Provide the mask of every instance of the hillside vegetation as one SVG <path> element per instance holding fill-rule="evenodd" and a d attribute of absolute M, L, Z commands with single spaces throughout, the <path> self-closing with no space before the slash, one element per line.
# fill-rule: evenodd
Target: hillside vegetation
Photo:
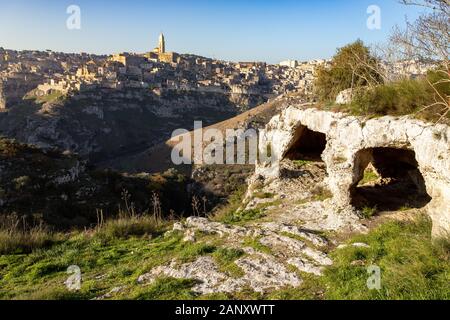
<path fill-rule="evenodd" d="M 448 122 L 450 118 L 450 113 L 446 112 L 445 100 L 450 96 L 450 75 L 446 72 L 442 72 L 442 66 L 436 66 L 435 70 L 430 70 L 427 74 L 414 78 L 403 77 L 390 79 L 391 74 L 386 74 L 386 68 L 381 62 L 361 40 L 352 43 L 339 49 L 333 58 L 330 68 L 322 67 L 316 71 L 315 92 L 322 105 L 334 110 L 348 112 L 355 115 L 370 116 L 399 115 L 412 115 L 430 121 L 443 121 Z M 352 102 L 347 105 L 336 105 L 335 101 L 339 93 L 347 89 L 352 89 Z"/>
<path fill-rule="evenodd" d="M 139 276 L 150 269 L 177 259 L 178 263 L 190 262 L 201 256 L 210 256 L 229 272 L 240 272 L 234 261 L 244 254 L 238 251 L 230 251 L 224 247 L 219 237 L 200 235 L 195 243 L 182 241 L 182 233 L 161 234 L 169 226 L 162 223 L 144 235 L 123 234 L 119 237 L 110 231 L 112 224 L 89 231 L 60 236 L 59 240 L 47 248 L 34 250 L 30 253 L 2 254 L 0 258 L 0 299 L 198 299 L 450 299 L 450 249 L 449 242 L 432 243 L 430 237 L 431 223 L 423 216 L 413 221 L 392 221 L 382 225 L 367 234 L 350 238 L 347 243 L 367 243 L 367 247 L 348 246 L 344 248 L 335 248 L 330 252 L 336 264 L 327 268 L 322 277 L 300 273 L 304 280 L 303 284 L 297 288 L 288 287 L 263 294 L 247 290 L 233 294 L 198 295 L 192 291 L 195 281 L 188 279 L 161 278 L 149 286 L 137 283 Z M 82 286 L 80 291 L 69 291 L 63 283 L 70 275 L 66 273 L 68 266 L 75 264 L 80 267 L 82 274 Z M 381 290 L 368 290 L 366 284 L 368 276 L 367 265 L 379 265 L 382 271 Z"/>
<path fill-rule="evenodd" d="M 133 214 L 138 212 L 144 215 L 160 212 L 163 217 L 189 215 L 191 201 L 187 186 L 190 182 L 188 178 L 174 170 L 156 174 L 129 174 L 92 168 L 84 161 L 74 155 L 62 153 L 56 150 L 46 151 L 8 139 L 0 138 L 0 161 L 2 170 L 0 172 L 0 203 L 1 207 L 0 222 L 9 227 L 15 224 L 10 221 L 10 216 L 16 216 L 21 226 L 26 229 L 36 226 L 42 226 L 58 230 L 89 227 L 98 223 L 99 214 L 106 220 L 117 216 L 122 212 Z"/>

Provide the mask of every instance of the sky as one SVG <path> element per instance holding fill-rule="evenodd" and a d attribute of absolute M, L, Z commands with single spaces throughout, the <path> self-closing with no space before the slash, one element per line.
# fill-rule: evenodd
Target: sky
<path fill-rule="evenodd" d="M 420 11 L 416 8 L 403 6 L 396 0 L 197 0 L 120 0 L 0 0 L 0 47 L 19 50 L 29 49 L 108 54 L 123 52 L 146 52 L 156 47 L 159 33 L 163 32 L 166 39 L 166 50 L 181 53 L 189 53 L 231 61 L 263 61 L 274 63 L 289 59 L 304 60 L 330 58 L 338 48 L 359 38 L 368 44 L 385 42 L 395 24 L 404 25 L 406 16 L 410 19 L 415 19 Z M 81 11 L 81 29 L 69 30 L 65 24 L 70 15 L 66 11 L 69 5 L 78 5 Z M 370 30 L 367 26 L 369 5 L 376 5 L 380 8 L 381 20 L 381 29 Z"/>

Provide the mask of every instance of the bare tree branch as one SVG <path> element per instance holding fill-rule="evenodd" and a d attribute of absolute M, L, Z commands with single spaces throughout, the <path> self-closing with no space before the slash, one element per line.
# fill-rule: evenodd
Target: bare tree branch
<path fill-rule="evenodd" d="M 404 59 L 429 60 L 436 60 L 440 66 L 436 72 L 444 78 L 437 81 L 432 82 L 427 78 L 428 83 L 435 93 L 436 103 L 427 106 L 422 109 L 423 110 L 439 105 L 445 107 L 440 115 L 439 121 L 445 118 L 450 112 L 450 96 L 442 94 L 438 87 L 439 85 L 450 83 L 450 64 L 449 60 L 450 38 L 450 0 L 400 0 L 399 2 L 405 5 L 422 7 L 428 9 L 416 21 L 412 22 L 406 21 L 406 29 L 395 28 L 391 40 L 398 48 Z"/>

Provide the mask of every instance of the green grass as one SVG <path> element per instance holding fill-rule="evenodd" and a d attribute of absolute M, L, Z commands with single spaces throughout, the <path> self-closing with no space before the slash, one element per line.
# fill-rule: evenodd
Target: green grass
<path fill-rule="evenodd" d="M 160 236 L 150 241 L 148 237 L 132 237 L 125 239 L 109 239 L 97 234 L 82 233 L 74 235 L 64 242 L 47 249 L 36 250 L 29 254 L 9 254 L 0 256 L 0 299 L 49 299 L 60 298 L 89 299 L 106 293 L 112 288 L 118 286 L 131 286 L 132 290 L 124 293 L 128 298 L 136 296 L 141 287 L 136 284 L 136 279 L 156 266 L 168 263 L 174 258 L 181 263 L 193 261 L 199 256 L 212 254 L 216 250 L 215 246 L 201 242 L 191 243 L 182 242 L 183 235 L 175 233 L 167 237 Z M 68 292 L 63 283 L 68 277 L 66 270 L 71 265 L 78 265 L 82 271 L 83 281 L 81 291 L 75 294 Z"/>
<path fill-rule="evenodd" d="M 0 230 L 0 255 L 5 254 L 14 254 L 29 253 L 37 249 L 49 247 L 64 238 L 62 235 L 54 234 L 42 228 L 37 227 L 27 231 L 5 230 Z"/>
<path fill-rule="evenodd" d="M 254 197 L 260 199 L 270 199 L 274 197 L 275 195 L 276 194 L 265 192 L 256 192 L 258 193 L 254 193 Z"/>
<path fill-rule="evenodd" d="M 17 254 L 30 253 L 36 250 L 47 248 L 67 240 L 67 235 L 60 232 L 54 232 L 41 225 L 33 227 L 27 227 L 25 222 L 21 221 L 16 215 L 3 217 L 0 222 L 0 254 Z M 123 215 L 116 219 L 110 219 L 89 231 L 94 232 L 96 237 L 104 239 L 119 239 L 128 238 L 134 236 L 145 236 L 149 238 L 162 234 L 167 229 L 167 223 L 162 220 L 149 215 L 145 215 L 125 216 Z"/>
<path fill-rule="evenodd" d="M 255 237 L 257 238 L 252 237 L 248 237 L 244 239 L 243 244 L 244 247 L 249 247 L 261 252 L 269 254 L 273 254 L 272 253 L 271 249 L 267 246 L 263 245 L 260 241 L 261 237 Z"/>
<path fill-rule="evenodd" d="M 411 205 L 409 205 L 408 203 L 404 205 L 399 208 L 398 211 L 403 212 L 403 211 L 407 211 L 411 209 L 412 209 Z"/>
<path fill-rule="evenodd" d="M 363 185 L 369 183 L 377 181 L 379 178 L 379 176 L 374 171 L 370 170 L 366 170 L 365 169 L 363 178 L 359 183 L 359 185 Z"/>
<path fill-rule="evenodd" d="M 435 70 L 430 70 L 426 75 L 413 79 L 400 79 L 395 81 L 371 85 L 370 87 L 363 83 L 352 85 L 353 80 L 352 72 L 345 71 L 346 67 L 337 68 L 333 67 L 334 71 L 319 68 L 318 73 L 318 78 L 316 82 L 316 90 L 322 107 L 336 111 L 343 111 L 355 115 L 373 118 L 388 115 L 397 116 L 408 115 L 412 115 L 417 118 L 429 121 L 440 121 L 448 123 L 450 118 L 450 113 L 446 114 L 447 108 L 443 105 L 432 105 L 438 102 L 448 104 L 448 98 L 450 95 L 450 87 L 448 84 L 449 76 L 441 67 Z M 354 87 L 353 101 L 348 105 L 336 105 L 334 101 L 339 91 L 344 90 L 351 87 Z M 435 83 L 434 89 L 429 83 Z"/>
<path fill-rule="evenodd" d="M 212 255 L 221 271 L 238 278 L 243 274 L 234 262 L 245 254 L 242 250 L 223 247 L 212 238 L 199 236 L 196 243 L 186 243 L 182 241 L 183 235 L 177 232 L 151 239 L 147 236 L 115 238 L 106 237 L 95 232 L 74 233 L 49 247 L 34 250 L 30 253 L 0 254 L 0 299 L 76 300 L 91 299 L 109 292 L 112 288 L 120 286 L 124 289 L 112 296 L 116 299 L 324 299 L 450 299 L 450 238 L 431 242 L 431 221 L 426 217 L 420 216 L 414 221 L 390 221 L 363 235 L 357 235 L 348 240 L 349 244 L 359 242 L 369 244 L 368 248 L 350 246 L 330 252 L 334 265 L 326 268 L 322 277 L 311 276 L 297 271 L 304 283 L 298 288 L 286 288 L 261 295 L 247 288 L 233 294 L 218 293 L 211 295 L 200 296 L 192 292 L 195 281 L 187 279 L 160 278 L 150 285 L 139 285 L 136 279 L 156 266 L 167 264 L 174 259 L 179 263 L 191 262 L 203 255 Z M 66 271 L 69 265 L 78 265 L 82 273 L 83 281 L 80 292 L 69 292 L 63 284 L 68 276 Z M 368 278 L 367 267 L 372 265 L 379 266 L 381 270 L 381 290 L 369 290 L 365 284 Z M 243 247 L 251 247 L 258 251 L 272 255 L 271 249 L 261 244 L 259 238 L 249 237 L 243 240 Z"/>
<path fill-rule="evenodd" d="M 247 188 L 245 185 L 238 189 L 238 190 L 231 194 L 228 200 L 228 203 L 217 210 L 210 216 L 210 219 L 217 222 L 223 222 L 227 220 L 231 216 L 242 206 L 242 202 L 244 198 Z"/>
<path fill-rule="evenodd" d="M 97 235 L 112 239 L 117 238 L 127 238 L 131 236 L 148 236 L 150 237 L 161 234 L 164 231 L 167 224 L 153 216 L 147 215 L 139 215 L 135 216 L 127 217 L 122 217 L 115 219 L 109 220 L 97 231 Z"/>
<path fill-rule="evenodd" d="M 161 278 L 155 281 L 152 285 L 147 288 L 141 288 L 134 294 L 133 299 L 140 300 L 191 300 L 195 299 L 198 295 L 192 292 L 191 288 L 195 285 L 195 281 L 190 279 Z"/>
<path fill-rule="evenodd" d="M 378 211 L 377 207 L 369 207 L 365 206 L 367 207 L 363 207 L 361 211 L 361 215 L 362 217 L 367 219 L 370 218 L 375 215 Z"/>
<path fill-rule="evenodd" d="M 421 216 L 414 222 L 406 222 L 394 221 L 386 223 L 366 235 L 355 236 L 349 243 L 360 242 L 368 244 L 370 248 L 361 248 L 350 246 L 346 248 L 334 251 L 333 257 L 334 265 L 326 270 L 324 276 L 321 280 L 326 288 L 326 298 L 331 299 L 390 299 L 394 300 L 425 299 L 450 299 L 450 239 L 443 240 L 433 243 L 430 238 L 431 230 L 431 223 L 428 218 Z M 369 290 L 365 284 L 369 276 L 366 268 L 371 265 L 375 265 L 381 267 L 381 290 Z M 352 261 L 362 261 L 363 265 L 352 265 Z"/>
<path fill-rule="evenodd" d="M 302 160 L 293 160 L 293 162 L 296 166 L 300 168 L 305 166 L 306 165 L 312 163 L 312 161 Z"/>
<path fill-rule="evenodd" d="M 243 270 L 235 264 L 235 261 L 240 258 L 244 255 L 243 251 L 239 249 L 229 248 L 220 248 L 215 251 L 212 255 L 219 267 L 220 271 L 221 271 L 230 275 L 237 278 L 243 276 Z"/>
<path fill-rule="evenodd" d="M 313 275 L 300 272 L 297 272 L 303 281 L 302 285 L 298 288 L 287 288 L 275 291 L 268 294 L 264 299 L 273 300 L 319 300 L 323 299 L 324 288 L 321 284 L 318 277 Z"/>
<path fill-rule="evenodd" d="M 223 222 L 229 224 L 238 224 L 247 222 L 257 220 L 264 217 L 265 215 L 261 209 L 250 209 L 252 210 L 236 211 L 234 212 L 225 217 L 222 221 Z"/>

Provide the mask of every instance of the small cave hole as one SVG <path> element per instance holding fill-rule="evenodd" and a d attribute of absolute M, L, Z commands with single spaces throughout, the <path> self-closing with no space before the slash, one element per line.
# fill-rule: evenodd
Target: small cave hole
<path fill-rule="evenodd" d="M 300 178 L 306 181 L 311 181 L 312 184 L 325 178 L 326 174 L 326 167 L 322 160 L 322 156 L 327 144 L 326 135 L 322 133 L 311 130 L 304 126 L 300 125 L 297 129 L 290 145 L 283 157 L 283 161 L 281 162 L 280 177 L 289 179 L 296 178 Z"/>
<path fill-rule="evenodd" d="M 325 149 L 327 143 L 326 136 L 324 133 L 313 131 L 304 126 L 301 126 L 296 130 L 293 141 L 287 152 L 285 154 L 284 158 L 295 161 L 296 160 L 315 161 L 317 162 L 322 160 L 321 156 Z"/>

